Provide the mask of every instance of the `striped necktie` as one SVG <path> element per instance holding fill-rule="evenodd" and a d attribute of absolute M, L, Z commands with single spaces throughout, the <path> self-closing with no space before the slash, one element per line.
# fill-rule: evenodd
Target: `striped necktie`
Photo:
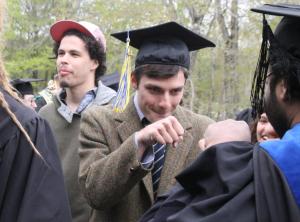
<path fill-rule="evenodd" d="M 155 143 L 157 144 L 153 145 L 154 155 L 154 166 L 152 170 L 152 174 L 153 190 L 154 198 L 156 198 L 158 188 L 161 174 L 162 171 L 165 158 L 165 145 L 163 144 Z"/>
<path fill-rule="evenodd" d="M 152 176 L 153 190 L 154 198 L 156 198 L 157 194 L 158 187 L 159 185 L 160 177 L 163 167 L 165 156 L 165 145 L 157 143 L 153 145 L 154 157 L 154 165 L 152 171 Z M 142 125 L 145 126 L 149 125 L 151 123 L 144 117 L 142 120 Z"/>

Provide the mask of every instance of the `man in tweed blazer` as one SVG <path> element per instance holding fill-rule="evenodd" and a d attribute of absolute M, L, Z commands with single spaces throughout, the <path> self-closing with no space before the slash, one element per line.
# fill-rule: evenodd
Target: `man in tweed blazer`
<path fill-rule="evenodd" d="M 112 112 L 111 107 L 91 106 L 82 116 L 80 137 L 81 147 L 79 151 L 80 159 L 79 182 L 82 190 L 89 203 L 94 209 L 90 221 L 125 222 L 135 222 L 152 204 L 157 196 L 166 192 L 175 182 L 175 176 L 193 160 L 197 157 L 200 150 L 198 143 L 208 125 L 213 121 L 207 117 L 195 114 L 179 106 L 182 99 L 185 81 L 188 76 L 189 60 L 189 51 L 215 45 L 208 40 L 188 30 L 176 23 L 172 22 L 141 30 L 129 31 L 132 39 L 131 45 L 140 49 L 136 59 L 136 68 L 132 74 L 132 84 L 136 91 L 126 109 L 121 113 Z M 157 191 L 153 192 L 152 169 L 156 163 L 153 143 L 165 144 L 164 162 Z M 144 45 L 135 44 L 135 37 L 146 31 L 147 33 L 146 44 L 151 47 L 145 49 Z M 157 41 L 150 38 L 153 31 L 157 39 L 164 39 L 163 44 L 159 43 L 159 51 L 155 45 Z M 123 33 L 117 33 L 114 37 L 127 41 L 122 37 Z M 142 122 L 146 118 L 151 124 L 144 127 Z M 185 39 L 196 40 L 190 45 Z M 177 35 L 184 32 L 186 38 Z M 166 34 L 171 35 L 164 40 Z"/>

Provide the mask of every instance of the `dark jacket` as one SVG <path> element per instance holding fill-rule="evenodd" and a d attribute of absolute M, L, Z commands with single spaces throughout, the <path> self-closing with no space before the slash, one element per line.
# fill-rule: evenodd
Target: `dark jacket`
<path fill-rule="evenodd" d="M 35 146 L 42 156 L 43 159 L 36 154 L 24 135 L 12 120 L 4 108 L 0 107 L 0 179 L 0 222 L 12 222 L 16 221 L 21 222 L 66 222 L 71 221 L 70 211 L 62 173 L 61 165 L 58 156 L 56 144 L 51 131 L 47 122 L 42 119 L 33 111 L 16 100 L 1 88 L 0 90 L 5 96 L 10 108 L 27 132 Z"/>
<path fill-rule="evenodd" d="M 178 183 L 168 194 L 160 196 L 158 200 L 155 204 L 143 217 L 139 222 L 162 222 L 166 221 L 171 222 L 213 222 L 217 221 L 230 222 L 280 222 L 284 221 L 295 222 L 300 221 L 300 211 L 285 176 L 277 164 L 268 153 L 257 144 L 256 146 L 246 142 L 230 142 L 213 146 L 201 154 L 193 164 L 182 172 L 177 178 Z"/>

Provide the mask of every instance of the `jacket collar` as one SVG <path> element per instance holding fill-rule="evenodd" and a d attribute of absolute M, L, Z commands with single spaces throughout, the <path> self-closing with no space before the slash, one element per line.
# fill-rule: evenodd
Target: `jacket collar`
<path fill-rule="evenodd" d="M 96 91 L 96 95 L 95 99 L 91 101 L 91 102 L 86 108 L 90 106 L 91 104 L 104 105 L 114 101 L 114 99 L 116 96 L 116 92 L 110 88 L 106 86 L 100 81 L 99 80 L 98 85 L 98 87 L 94 90 Z M 69 108 L 61 99 L 61 94 L 65 92 L 62 91 L 55 96 L 54 97 L 54 102 L 57 108 L 58 113 L 64 118 L 67 122 L 72 123 L 73 117 L 74 115 L 78 115 L 80 116 L 81 115 L 77 113 L 73 113 Z"/>
<path fill-rule="evenodd" d="M 190 131 L 192 128 L 192 124 L 188 117 L 184 112 L 184 109 L 181 107 L 179 105 L 173 113 L 185 130 L 184 139 L 180 142 L 176 148 L 169 145 L 166 148 L 166 154 L 164 166 L 161 177 L 164 178 L 161 182 L 158 189 L 159 193 L 166 191 L 170 185 L 170 180 L 175 180 L 175 176 L 180 172 L 185 164 L 186 158 L 189 152 L 189 150 L 193 141 L 193 137 Z M 122 141 L 126 141 L 125 140 L 143 127 L 140 120 L 139 116 L 133 102 L 133 96 L 128 105 L 123 113 L 116 113 L 115 117 L 115 121 L 120 122 L 117 128 L 119 134 Z M 152 184 L 152 180 L 151 173 L 149 173 L 143 178 L 143 182 L 147 191 L 152 202 L 154 201 Z"/>

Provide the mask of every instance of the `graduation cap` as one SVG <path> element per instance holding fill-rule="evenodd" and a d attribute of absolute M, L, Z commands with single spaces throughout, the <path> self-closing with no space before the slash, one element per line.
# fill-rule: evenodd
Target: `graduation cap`
<path fill-rule="evenodd" d="M 138 49 L 138 53 L 136 57 L 135 66 L 136 67 L 146 64 L 155 64 L 174 65 L 178 65 L 189 69 L 190 63 L 190 57 L 189 52 L 192 51 L 208 47 L 215 47 L 214 43 L 202 36 L 186 28 L 175 22 L 166 23 L 150 27 L 127 31 L 116 33 L 110 34 L 114 37 L 126 43 L 128 36 L 130 39 L 130 45 L 135 48 Z"/>
<path fill-rule="evenodd" d="M 197 34 L 175 22 L 166 23 L 150 27 L 110 34 L 114 37 L 126 43 L 126 50 L 124 62 L 122 69 L 117 96 L 114 106 L 114 111 L 119 112 L 123 112 L 129 101 L 130 87 L 130 49 L 129 45 L 139 50 L 138 51 L 135 62 L 135 68 L 147 64 L 176 65 L 189 69 L 190 65 L 190 57 L 189 52 L 192 51 L 207 47 L 215 47 L 214 43 L 198 34 Z"/>
<path fill-rule="evenodd" d="M 280 42 L 281 46 L 282 46 L 287 50 L 291 50 L 292 48 L 296 48 L 300 49 L 300 40 L 299 42 L 300 36 L 300 5 L 288 4 L 266 4 L 259 7 L 250 9 L 253 11 L 264 14 L 272 15 L 277 16 L 284 16 L 283 18 L 277 26 L 274 32 L 275 39 Z"/>
<path fill-rule="evenodd" d="M 271 46 L 277 50 L 281 50 L 282 56 L 289 55 L 296 59 L 300 61 L 300 5 L 288 4 L 265 4 L 250 10 L 252 11 L 263 14 L 263 38 L 261 48 L 260 55 L 252 84 L 251 99 L 253 110 L 253 116 L 262 113 L 263 109 L 263 91 L 268 70 L 268 64 L 267 59 L 268 51 Z M 273 33 L 264 15 L 284 16 L 283 17 Z"/>
<path fill-rule="evenodd" d="M 20 79 L 15 79 L 10 81 L 11 85 L 16 89 L 19 91 L 22 96 L 29 94 L 33 94 L 33 88 L 31 82 L 35 82 L 44 81 L 43 79 L 27 78 L 18 78 Z"/>
<path fill-rule="evenodd" d="M 251 9 L 251 11 L 260 13 L 265 14 L 277 16 L 300 17 L 300 5 L 288 4 L 265 4 L 258 7 L 254 8 Z"/>
<path fill-rule="evenodd" d="M 120 77 L 120 75 L 117 71 L 114 73 L 110 74 L 101 76 L 100 79 L 101 81 L 104 85 L 117 91 L 118 90 L 118 86 Z"/>

